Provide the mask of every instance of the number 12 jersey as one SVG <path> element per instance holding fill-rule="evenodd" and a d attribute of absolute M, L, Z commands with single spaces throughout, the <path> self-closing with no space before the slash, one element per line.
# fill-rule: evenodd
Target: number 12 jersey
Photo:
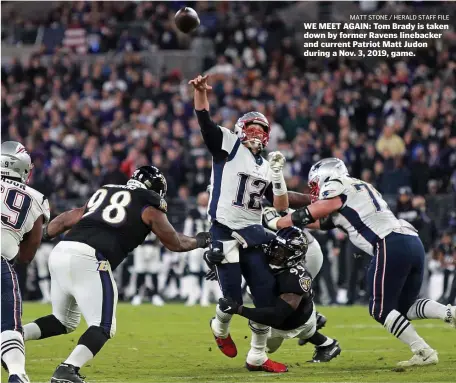
<path fill-rule="evenodd" d="M 74 241 L 84 243 L 92 247 L 109 261 L 113 271 L 131 251 L 144 242 L 151 229 L 143 221 L 141 216 L 144 209 L 151 206 L 165 212 L 167 211 L 167 203 L 158 194 L 152 191 L 129 185 L 105 185 L 94 193 L 87 203 L 84 214 L 81 219 L 70 231 L 63 240 L 68 241 Z"/>
<path fill-rule="evenodd" d="M 208 211 L 211 222 L 217 221 L 233 230 L 241 229 L 251 225 L 261 224 L 261 215 L 262 211 L 261 200 L 266 191 L 270 187 L 272 174 L 268 161 L 259 155 L 255 155 L 241 143 L 237 135 L 226 128 L 219 127 L 222 133 L 222 150 L 228 154 L 225 160 L 213 161 L 211 180 L 211 193 Z"/>

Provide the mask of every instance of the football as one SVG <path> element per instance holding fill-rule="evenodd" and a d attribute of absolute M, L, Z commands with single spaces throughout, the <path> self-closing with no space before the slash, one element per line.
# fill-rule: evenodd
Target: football
<path fill-rule="evenodd" d="M 175 23 L 177 27 L 181 32 L 185 33 L 189 33 L 195 30 L 200 24 L 200 20 L 196 11 L 192 8 L 188 7 L 184 7 L 177 12 L 175 16 Z"/>

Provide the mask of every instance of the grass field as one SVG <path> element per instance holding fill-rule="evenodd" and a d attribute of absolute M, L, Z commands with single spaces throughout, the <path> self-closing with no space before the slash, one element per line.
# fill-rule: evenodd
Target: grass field
<path fill-rule="evenodd" d="M 338 339 L 342 348 L 342 355 L 328 364 L 305 364 L 311 357 L 313 349 L 310 345 L 299 347 L 294 339 L 285 342 L 280 350 L 273 355 L 274 359 L 288 364 L 289 372 L 285 374 L 270 374 L 259 372 L 248 372 L 244 367 L 244 359 L 249 347 L 250 333 L 245 319 L 236 316 L 232 324 L 232 335 L 239 352 L 236 358 L 228 359 L 217 348 L 210 332 L 208 322 L 215 308 L 187 307 L 180 305 L 169 305 L 162 307 L 147 305 L 136 307 L 120 303 L 117 318 L 117 333 L 114 339 L 110 340 L 94 360 L 82 369 L 83 375 L 87 375 L 87 382 L 288 382 L 456 382 L 456 331 L 442 322 L 429 320 L 414 322 L 420 334 L 435 348 L 439 351 L 440 363 L 436 366 L 399 370 L 395 369 L 396 362 L 407 359 L 411 356 L 409 349 L 370 318 L 365 307 L 322 308 L 322 312 L 328 317 L 328 323 L 324 331 L 327 335 Z M 66 358 L 76 344 L 81 332 L 86 328 L 84 322 L 78 331 L 69 335 L 41 341 L 28 342 L 26 346 L 27 358 L 27 370 L 32 382 L 48 382 L 56 366 Z M 50 312 L 50 306 L 35 304 L 24 304 L 24 324 Z"/>

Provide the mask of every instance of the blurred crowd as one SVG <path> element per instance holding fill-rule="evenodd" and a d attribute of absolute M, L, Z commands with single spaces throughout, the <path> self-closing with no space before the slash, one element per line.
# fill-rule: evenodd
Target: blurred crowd
<path fill-rule="evenodd" d="M 409 210 L 415 210 L 429 232 L 429 251 L 433 273 L 441 272 L 449 292 L 456 260 L 454 221 L 456 182 L 456 44 L 432 45 L 406 61 L 370 62 L 327 60 L 314 63 L 305 61 L 300 48 L 295 46 L 287 25 L 277 15 L 274 2 L 264 7 L 248 3 L 197 3 L 196 7 L 203 22 L 199 34 L 212 38 L 216 56 L 204 57 L 205 73 L 209 74 L 213 91 L 210 95 L 211 115 L 218 124 L 231 128 L 244 112 L 255 110 L 267 115 L 272 127 L 268 151 L 279 150 L 288 158 L 285 173 L 289 189 L 306 192 L 306 178 L 311 165 L 321 158 L 333 156 L 343 159 L 352 175 L 371 183 L 395 205 L 398 192 L 410 196 Z M 168 198 L 191 204 L 197 194 L 206 190 L 210 178 L 211 161 L 203 142 L 193 110 L 192 94 L 182 73 L 176 70 L 158 75 L 150 70 L 137 52 L 155 43 L 161 49 L 179 47 L 178 35 L 169 19 L 181 3 L 65 2 L 49 16 L 48 27 L 68 27 L 77 24 L 85 33 L 64 33 L 61 43 L 34 55 L 24 64 L 17 59 L 2 66 L 2 139 L 22 141 L 32 154 L 35 166 L 30 181 L 31 186 L 48 196 L 56 213 L 65 207 L 67 201 L 84 201 L 98 186 L 109 183 L 124 183 L 136 167 L 151 163 L 163 170 L 168 182 Z M 337 289 L 355 286 L 346 299 L 353 303 L 360 299 L 358 290 L 363 291 L 362 270 L 365 266 L 364 255 L 354 258 L 343 233 L 321 234 L 323 247 L 328 248 L 326 271 L 322 273 L 322 284 L 331 303 L 338 303 Z M 149 28 L 136 39 L 128 28 L 119 33 L 111 33 L 116 23 L 146 20 Z M 104 52 L 110 50 L 125 52 L 117 63 L 100 56 L 92 64 L 80 59 L 79 54 Z M 445 195 L 448 206 L 437 220 L 433 211 L 426 212 L 426 202 L 439 200 Z M 337 273 L 330 267 L 333 257 L 339 257 Z"/>

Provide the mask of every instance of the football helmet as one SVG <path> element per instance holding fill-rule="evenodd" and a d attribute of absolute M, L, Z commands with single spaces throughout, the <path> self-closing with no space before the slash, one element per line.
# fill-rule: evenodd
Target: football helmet
<path fill-rule="evenodd" d="M 146 189 L 154 191 L 158 194 L 163 198 L 166 196 L 167 190 L 167 183 L 166 179 L 161 171 L 157 167 L 148 165 L 146 166 L 142 166 L 135 170 L 131 177 L 129 182 L 132 181 L 136 181 L 144 185 Z"/>
<path fill-rule="evenodd" d="M 21 143 L 14 141 L 6 141 L 1 144 L 1 158 L 0 162 L 1 170 L 1 176 L 16 179 L 25 184 L 29 180 L 30 173 L 33 167 L 30 156 L 23 145 Z"/>
<path fill-rule="evenodd" d="M 308 239 L 303 230 L 293 226 L 291 227 L 283 228 L 278 231 L 275 238 L 266 246 L 265 252 L 268 258 L 268 262 L 272 268 L 278 270 L 291 268 L 304 260 L 308 247 Z"/>
<path fill-rule="evenodd" d="M 256 112 L 248 112 L 238 119 L 235 125 L 234 130 L 235 133 L 239 138 L 243 144 L 248 144 L 249 148 L 263 150 L 268 145 L 270 133 L 270 126 L 268 120 L 262 113 Z M 251 126 L 254 125 L 259 125 L 261 128 L 257 126 Z"/>
<path fill-rule="evenodd" d="M 309 172 L 308 181 L 308 185 L 310 189 L 310 193 L 312 202 L 318 201 L 320 188 L 322 184 L 332 178 L 344 176 L 348 176 L 349 173 L 343 161 L 337 158 L 327 158 L 319 161 L 312 166 Z"/>

